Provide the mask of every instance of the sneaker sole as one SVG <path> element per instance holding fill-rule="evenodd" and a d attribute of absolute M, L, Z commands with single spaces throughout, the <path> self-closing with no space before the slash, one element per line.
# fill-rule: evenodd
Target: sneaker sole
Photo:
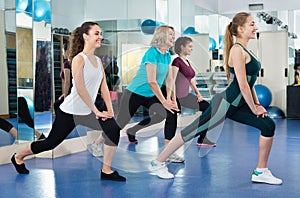
<path fill-rule="evenodd" d="M 186 160 L 180 161 L 178 161 L 166 160 L 166 162 L 175 163 L 184 163 L 185 161 Z"/>
<path fill-rule="evenodd" d="M 278 185 L 282 184 L 282 182 L 280 183 L 273 183 L 261 180 L 255 179 L 250 180 L 254 183 L 264 183 L 272 185 Z"/>

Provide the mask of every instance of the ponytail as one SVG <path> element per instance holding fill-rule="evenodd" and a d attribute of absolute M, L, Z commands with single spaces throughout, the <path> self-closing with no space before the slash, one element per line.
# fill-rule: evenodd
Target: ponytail
<path fill-rule="evenodd" d="M 226 30 L 224 38 L 224 50 L 225 60 L 225 64 L 227 80 L 229 81 L 230 76 L 229 65 L 228 66 L 229 58 L 229 54 L 230 50 L 233 45 L 233 37 L 231 33 L 232 22 L 230 22 L 230 23 L 226 28 Z"/>
<path fill-rule="evenodd" d="M 229 58 L 229 54 L 230 50 L 234 43 L 234 39 L 233 36 L 238 37 L 238 26 L 240 26 L 244 25 L 247 21 L 247 18 L 251 15 L 248 13 L 244 12 L 240 12 L 235 15 L 229 25 L 227 26 L 224 38 L 224 45 L 225 63 L 227 80 L 229 80 L 230 76 L 229 65 L 228 66 Z"/>
<path fill-rule="evenodd" d="M 72 33 L 70 39 L 69 44 L 70 42 L 70 48 L 69 59 L 72 64 L 72 62 L 73 58 L 80 52 L 82 51 L 84 47 L 84 43 L 83 36 L 81 32 L 81 27 L 77 27 Z"/>

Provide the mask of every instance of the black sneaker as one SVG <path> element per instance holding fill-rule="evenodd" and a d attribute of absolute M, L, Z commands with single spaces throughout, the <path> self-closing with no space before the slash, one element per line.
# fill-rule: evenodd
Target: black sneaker
<path fill-rule="evenodd" d="M 136 138 L 134 137 L 136 136 L 131 134 L 127 131 L 126 130 L 126 134 L 128 138 L 128 141 L 132 144 L 137 144 L 138 142 Z"/>
<path fill-rule="evenodd" d="M 114 173 L 109 174 L 103 173 L 101 169 L 101 180 L 105 180 L 118 181 L 126 181 L 126 178 L 122 176 L 119 175 L 117 171 L 112 172 Z"/>
<path fill-rule="evenodd" d="M 24 163 L 20 164 L 17 164 L 15 158 L 16 153 L 12 156 L 11 161 L 14 166 L 16 170 L 19 174 L 29 174 L 29 170 L 26 168 Z"/>
<path fill-rule="evenodd" d="M 199 137 L 197 142 L 197 146 L 203 146 L 212 147 L 216 147 L 216 143 L 212 142 L 208 139 L 206 137 L 203 139 L 200 137 Z"/>

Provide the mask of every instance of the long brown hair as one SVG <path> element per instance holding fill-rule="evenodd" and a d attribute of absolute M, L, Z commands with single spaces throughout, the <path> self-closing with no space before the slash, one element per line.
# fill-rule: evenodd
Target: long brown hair
<path fill-rule="evenodd" d="M 89 30 L 90 30 L 92 26 L 97 25 L 98 25 L 97 23 L 88 21 L 89 22 L 85 22 L 79 27 L 78 27 L 72 32 L 69 43 L 70 43 L 70 47 L 69 48 L 70 50 L 69 55 L 69 59 L 71 63 L 73 59 L 79 52 L 81 52 L 82 51 L 84 47 L 84 43 L 83 34 L 89 34 Z"/>
<path fill-rule="evenodd" d="M 237 14 L 236 14 L 232 20 L 229 25 L 227 25 L 225 34 L 224 39 L 224 48 L 225 60 L 226 74 L 228 81 L 230 76 L 230 75 L 228 63 L 229 59 L 229 54 L 230 50 L 234 43 L 234 39 L 233 36 L 238 37 L 238 28 L 239 26 L 243 26 L 247 21 L 247 19 L 250 15 L 250 14 L 245 12 L 241 12 Z"/>

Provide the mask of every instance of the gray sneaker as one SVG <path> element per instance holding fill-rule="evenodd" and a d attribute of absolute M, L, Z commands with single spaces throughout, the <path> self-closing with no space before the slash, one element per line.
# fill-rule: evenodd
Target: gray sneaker
<path fill-rule="evenodd" d="M 170 179 L 174 178 L 174 175 L 172 173 L 168 172 L 168 169 L 165 163 L 161 163 L 155 160 L 151 161 L 148 167 L 150 171 L 154 172 L 159 178 L 166 179 Z"/>
<path fill-rule="evenodd" d="M 91 147 L 92 155 L 95 157 L 103 157 L 102 144 L 92 144 Z"/>

